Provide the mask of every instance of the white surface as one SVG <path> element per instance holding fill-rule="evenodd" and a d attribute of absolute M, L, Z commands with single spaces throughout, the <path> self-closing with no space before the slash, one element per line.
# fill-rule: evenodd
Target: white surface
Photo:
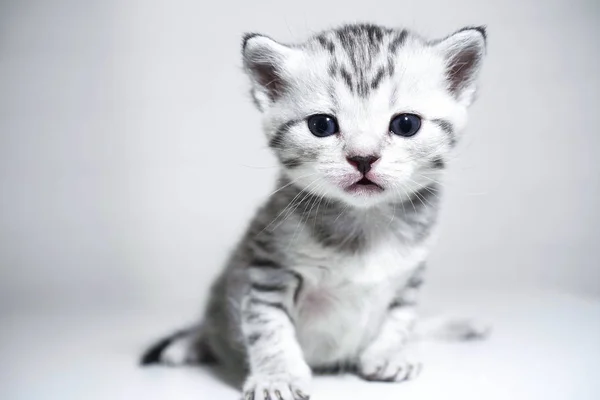
<path fill-rule="evenodd" d="M 414 400 L 447 399 L 476 400 L 596 400 L 600 398 L 600 301 L 547 293 L 510 293 L 478 294 L 477 305 L 467 299 L 474 294 L 463 293 L 458 300 L 455 295 L 441 298 L 445 308 L 472 315 L 485 313 L 494 326 L 494 333 L 488 341 L 468 343 L 420 342 L 421 353 L 425 364 L 423 375 L 414 382 L 403 384 L 381 384 L 362 381 L 354 376 L 316 378 L 313 400 L 338 399 L 407 399 Z M 239 400 L 238 391 L 221 382 L 208 368 L 172 368 L 164 367 L 140 368 L 135 364 L 143 345 L 186 320 L 181 315 L 132 312 L 113 313 L 102 315 L 89 314 L 45 316 L 21 315 L 3 318 L 0 340 L 0 398 L 10 400 L 79 400 L 112 399 L 143 400 L 200 399 Z"/>

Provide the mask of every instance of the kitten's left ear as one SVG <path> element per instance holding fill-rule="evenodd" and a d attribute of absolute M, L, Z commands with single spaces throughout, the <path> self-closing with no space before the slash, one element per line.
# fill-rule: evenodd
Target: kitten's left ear
<path fill-rule="evenodd" d="M 252 83 L 252 94 L 259 109 L 263 112 L 284 93 L 288 86 L 286 70 L 286 65 L 296 52 L 293 48 L 279 43 L 266 36 L 258 34 L 246 34 L 243 40 L 242 53 L 245 70 L 251 79 Z"/>
<path fill-rule="evenodd" d="M 458 100 L 466 106 L 470 105 L 473 100 L 476 89 L 476 81 L 486 49 L 486 44 L 487 36 L 485 27 L 467 27 L 458 31 L 446 38 L 434 44 L 434 48 L 441 52 L 446 62 L 446 70 L 449 90 Z"/>

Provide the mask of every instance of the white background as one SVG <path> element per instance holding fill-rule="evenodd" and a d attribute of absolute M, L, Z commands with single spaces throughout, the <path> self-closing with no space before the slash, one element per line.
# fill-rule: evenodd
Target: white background
<path fill-rule="evenodd" d="M 440 241 L 432 254 L 428 292 L 444 289 L 452 295 L 473 292 L 470 302 L 478 303 L 477 293 L 547 290 L 589 298 L 600 298 L 600 163 L 597 157 L 600 150 L 600 4 L 597 0 L 423 1 L 213 1 L 185 0 L 105 1 L 30 0 L 0 2 L 0 309 L 5 315 L 81 311 L 89 313 L 117 310 L 171 310 L 190 317 L 201 308 L 210 284 L 256 208 L 273 189 L 276 166 L 260 130 L 260 116 L 249 100 L 247 79 L 241 71 L 240 48 L 242 32 L 259 31 L 285 42 L 301 41 L 316 31 L 345 22 L 370 21 L 392 26 L 412 28 L 429 37 L 439 37 L 470 23 L 488 25 L 489 51 L 484 67 L 479 98 L 473 107 L 468 132 L 448 175 Z"/>
<path fill-rule="evenodd" d="M 593 1 L 481 1 L 276 2 L 126 1 L 54 1 L 3 2 L 0 14 L 0 302 L 2 308 L 41 307 L 157 306 L 193 302 L 199 306 L 207 287 L 256 208 L 273 189 L 276 166 L 260 130 L 260 116 L 249 100 L 247 79 L 241 72 L 240 43 L 243 31 L 261 31 L 283 41 L 300 41 L 313 32 L 344 22 L 360 20 L 413 28 L 433 38 L 469 24 L 487 24 L 489 33 L 489 51 L 484 68 L 479 99 L 472 109 L 467 136 L 449 173 L 440 240 L 431 261 L 431 285 L 547 286 L 599 296 L 600 292 L 600 211 L 600 163 L 597 159 L 600 148 L 600 3 Z"/>

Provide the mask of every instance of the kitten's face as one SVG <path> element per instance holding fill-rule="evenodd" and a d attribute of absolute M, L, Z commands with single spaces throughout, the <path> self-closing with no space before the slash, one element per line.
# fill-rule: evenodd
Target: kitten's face
<path fill-rule="evenodd" d="M 431 43 L 409 33 L 372 26 L 356 25 L 322 33 L 301 46 L 291 47 L 281 45 L 266 37 L 257 35 L 247 38 L 244 45 L 245 64 L 254 82 L 253 94 L 259 107 L 264 113 L 265 130 L 286 174 L 294 183 L 315 194 L 339 199 L 356 206 L 370 206 L 382 202 L 406 198 L 413 192 L 434 182 L 466 121 L 466 111 L 475 90 L 474 81 L 485 46 L 485 38 L 481 29 L 463 30 L 442 41 Z"/>

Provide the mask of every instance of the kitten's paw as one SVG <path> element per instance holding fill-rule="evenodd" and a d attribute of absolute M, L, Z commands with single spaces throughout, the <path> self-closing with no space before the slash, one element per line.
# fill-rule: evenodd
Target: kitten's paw
<path fill-rule="evenodd" d="M 370 381 L 395 382 L 401 382 L 411 380 L 419 376 L 422 369 L 421 363 L 404 354 L 400 354 L 388 355 L 366 355 L 361 358 L 358 368 L 358 372 L 361 377 Z"/>
<path fill-rule="evenodd" d="M 308 380 L 304 379 L 300 379 L 287 374 L 278 374 L 276 375 L 252 375 L 245 382 L 244 387 L 243 400 L 309 400 Z"/>

